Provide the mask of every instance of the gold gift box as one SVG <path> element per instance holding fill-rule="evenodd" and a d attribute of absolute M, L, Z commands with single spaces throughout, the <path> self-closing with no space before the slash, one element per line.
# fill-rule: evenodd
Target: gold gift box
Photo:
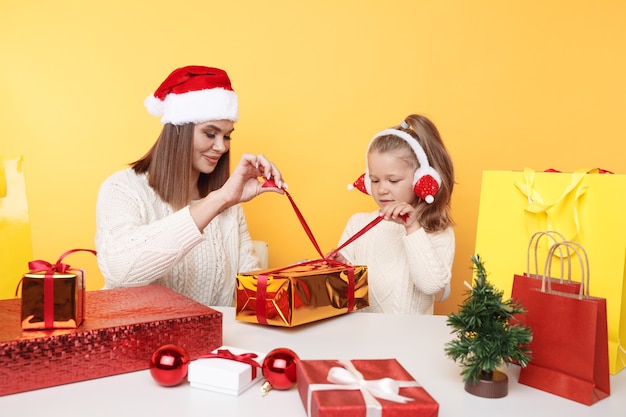
<path fill-rule="evenodd" d="M 320 260 L 290 266 L 279 269 L 261 270 L 238 274 L 236 290 L 236 320 L 247 322 L 286 327 L 291 327 L 340 315 L 369 306 L 367 266 L 351 266 Z"/>
<path fill-rule="evenodd" d="M 84 294 L 85 290 L 84 279 L 84 272 L 80 270 L 72 270 L 68 273 L 52 273 L 53 287 L 53 316 L 51 320 L 51 325 L 46 325 L 44 303 L 44 282 L 46 274 L 42 272 L 30 273 L 24 275 L 21 283 L 22 287 L 21 325 L 23 330 L 40 329 L 48 329 L 77 328 L 83 322 L 84 314 Z"/>

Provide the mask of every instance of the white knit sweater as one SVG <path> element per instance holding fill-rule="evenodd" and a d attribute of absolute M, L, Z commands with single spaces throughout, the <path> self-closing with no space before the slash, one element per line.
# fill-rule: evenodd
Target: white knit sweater
<path fill-rule="evenodd" d="M 455 237 L 452 227 L 438 233 L 426 233 L 423 228 L 406 236 L 405 226 L 389 221 L 382 221 L 346 247 L 340 251 L 349 263 L 355 265 L 367 265 L 369 289 L 370 306 L 362 311 L 404 314 L 433 314 L 435 295 L 450 282 L 452 265 L 455 251 Z M 378 211 L 370 213 L 357 213 L 350 218 L 340 240 L 340 244 L 355 234 L 378 215 Z"/>
<path fill-rule="evenodd" d="M 254 256 L 253 247 L 242 207 L 236 205 L 225 210 L 212 220 L 201 234 L 186 207 L 175 212 L 168 204 L 164 203 L 148 184 L 146 175 L 138 175 L 129 167 L 114 174 L 104 181 L 99 191 L 96 207 L 96 218 L 97 228 L 95 240 L 99 267 L 105 279 L 105 288 L 126 287 L 159 283 L 206 305 L 219 306 L 233 306 L 236 273 L 258 269 L 258 259 Z"/>

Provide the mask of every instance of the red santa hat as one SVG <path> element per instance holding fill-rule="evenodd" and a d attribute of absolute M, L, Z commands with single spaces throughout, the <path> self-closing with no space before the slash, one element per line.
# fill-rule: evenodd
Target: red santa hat
<path fill-rule="evenodd" d="M 175 70 L 171 73 L 153 94 L 147 97 L 144 103 L 150 114 L 161 117 L 162 124 L 170 123 L 176 125 L 181 125 L 189 123 L 199 123 L 214 120 L 238 120 L 238 99 L 231 85 L 230 79 L 225 71 L 220 69 L 202 66 L 186 66 Z"/>

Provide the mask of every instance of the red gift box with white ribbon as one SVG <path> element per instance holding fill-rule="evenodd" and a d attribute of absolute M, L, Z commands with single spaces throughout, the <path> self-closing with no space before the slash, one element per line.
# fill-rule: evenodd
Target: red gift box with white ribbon
<path fill-rule="evenodd" d="M 308 417 L 400 417 L 404 416 L 421 417 L 434 417 L 438 415 L 439 405 L 421 385 L 394 359 L 372 359 L 368 360 L 299 360 L 297 367 L 297 383 L 300 396 Z"/>

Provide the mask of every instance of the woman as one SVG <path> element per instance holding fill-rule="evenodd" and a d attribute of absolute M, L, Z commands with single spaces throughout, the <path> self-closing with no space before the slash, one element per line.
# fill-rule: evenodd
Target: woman
<path fill-rule="evenodd" d="M 230 142 L 238 116 L 238 102 L 226 71 L 202 66 L 188 66 L 174 70 L 153 94 L 144 102 L 150 114 L 161 117 L 163 127 L 160 136 L 147 154 L 127 168 L 114 174 L 104 181 L 99 191 L 96 209 L 97 230 L 95 239 L 99 266 L 105 280 L 105 288 L 137 286 L 159 283 L 206 305 L 229 306 L 233 304 L 235 277 L 238 272 L 256 269 L 258 265 L 242 208 L 239 204 L 267 191 L 282 193 L 283 183 L 279 170 L 262 155 L 244 154 L 230 176 L 229 158 Z M 272 178 L 277 188 L 262 187 L 258 177 Z"/>

